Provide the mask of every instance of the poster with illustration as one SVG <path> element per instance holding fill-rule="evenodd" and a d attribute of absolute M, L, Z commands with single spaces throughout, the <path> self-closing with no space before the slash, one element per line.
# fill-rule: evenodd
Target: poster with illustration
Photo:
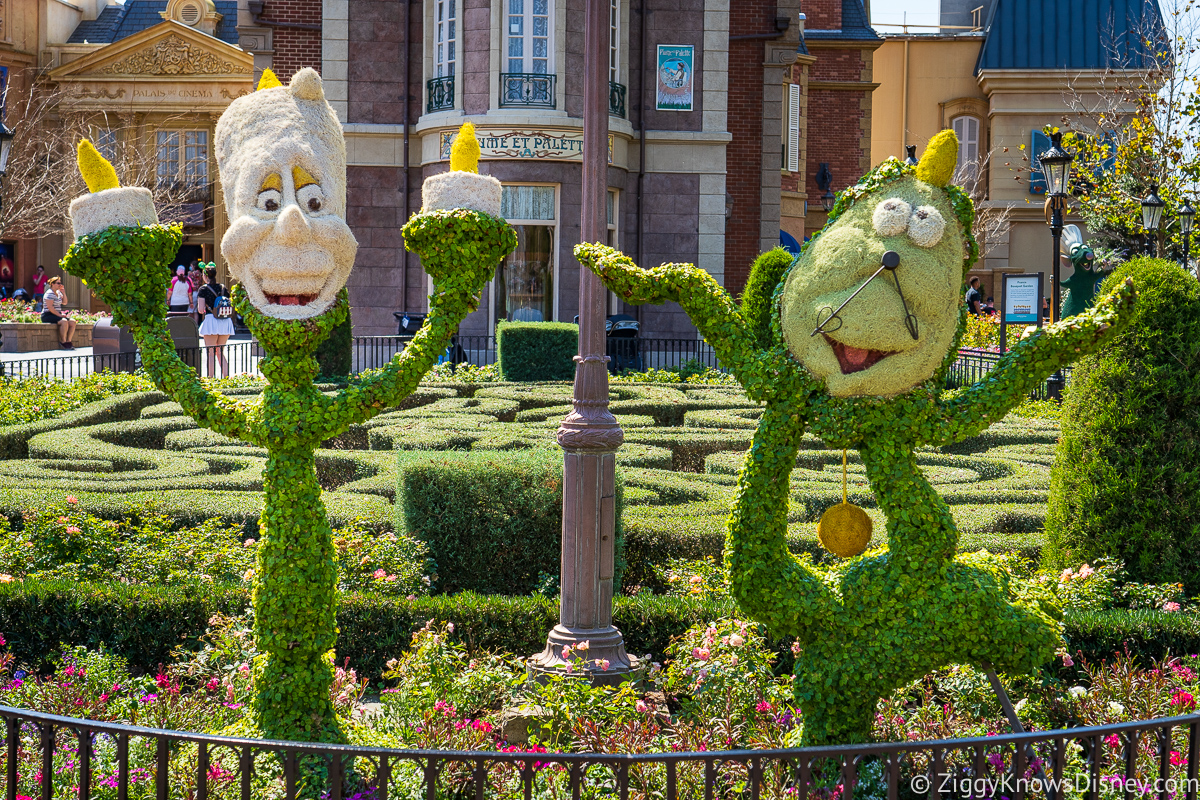
<path fill-rule="evenodd" d="M 693 111 L 694 64 L 694 47 L 690 45 L 657 45 L 657 110 L 678 111 Z"/>
<path fill-rule="evenodd" d="M 15 289 L 15 242 L 0 242 L 0 292 L 4 298 L 10 297 Z"/>

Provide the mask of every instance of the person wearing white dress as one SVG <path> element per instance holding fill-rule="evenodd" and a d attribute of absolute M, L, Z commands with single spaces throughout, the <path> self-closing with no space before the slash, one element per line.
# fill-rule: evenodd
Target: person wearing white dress
<path fill-rule="evenodd" d="M 228 377 L 229 371 L 225 348 L 226 343 L 234 331 L 232 316 L 232 308 L 229 304 L 228 292 L 224 286 L 217 282 L 217 269 L 211 265 L 205 269 L 206 284 L 197 292 L 197 312 L 202 315 L 202 321 L 198 331 L 204 339 L 207 355 L 209 377 L 215 377 L 215 367 L 219 363 L 222 377 Z"/>

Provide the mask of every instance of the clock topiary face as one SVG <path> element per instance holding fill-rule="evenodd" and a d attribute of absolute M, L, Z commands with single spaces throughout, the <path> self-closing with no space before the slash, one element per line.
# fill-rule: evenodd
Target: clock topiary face
<path fill-rule="evenodd" d="M 809 245 L 789 271 L 778 299 L 782 336 L 792 355 L 836 397 L 893 396 L 906 392 L 934 375 L 955 343 L 963 297 L 964 260 L 972 253 L 972 244 L 946 189 L 920 179 L 898 163 L 891 167 L 896 177 L 862 193 L 863 183 L 851 191 L 855 198 Z M 898 265 L 873 277 L 889 252 L 899 257 Z M 917 171 L 937 183 L 937 176 L 924 173 Z"/>

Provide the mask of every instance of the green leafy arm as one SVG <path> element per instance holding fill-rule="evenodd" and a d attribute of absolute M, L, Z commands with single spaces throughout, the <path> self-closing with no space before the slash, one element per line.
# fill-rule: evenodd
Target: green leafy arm
<path fill-rule="evenodd" d="M 743 610 L 754 619 L 769 626 L 773 636 L 797 636 L 806 644 L 827 633 L 837 617 L 840 601 L 818 573 L 788 551 L 786 537 L 789 500 L 789 477 L 796 460 L 804 425 L 793 404 L 786 401 L 768 404 L 758 428 L 738 481 L 735 505 L 728 524 L 725 559 L 733 596 Z"/>
<path fill-rule="evenodd" d="M 477 211 L 455 209 L 426 212 L 415 216 L 403 228 L 406 247 L 420 256 L 424 268 L 434 279 L 435 288 L 426 321 L 408 346 L 379 372 L 357 381 L 328 400 L 324 414 L 325 428 L 319 435 L 325 439 L 344 430 L 348 425 L 366 420 L 397 404 L 413 391 L 447 346 L 458 325 L 466 315 L 477 308 L 481 289 L 494 274 L 499 262 L 516 248 L 516 232 L 503 220 Z"/>
<path fill-rule="evenodd" d="M 743 318 L 734 301 L 707 272 L 689 264 L 665 264 L 649 270 L 641 269 L 629 258 L 613 248 L 597 243 L 582 243 L 574 247 L 574 254 L 581 263 L 598 275 L 607 287 L 630 304 L 660 304 L 670 301 L 678 302 L 716 353 L 720 362 L 733 373 L 750 398 L 761 402 L 770 399 L 779 373 L 794 369 L 781 352 L 759 349 L 755 333 Z"/>
<path fill-rule="evenodd" d="M 80 238 L 73 243 L 60 264 L 64 270 L 83 279 L 94 292 L 114 310 L 114 324 L 129 326 L 142 354 L 142 364 L 159 389 L 171 396 L 198 424 L 235 438 L 245 438 L 247 430 L 247 406 L 207 387 L 194 370 L 179 358 L 164 318 L 162 288 L 169 281 L 169 265 L 182 240 L 181 227 L 156 225 L 144 227 L 111 227 Z"/>
<path fill-rule="evenodd" d="M 1018 405 L 1051 374 L 1085 354 L 1095 351 L 1119 333 L 1130 321 L 1136 294 L 1130 279 L 1083 313 L 1063 320 L 1033 333 L 1014 346 L 980 382 L 945 395 L 938 402 L 940 420 L 930 444 L 941 445 L 957 442 L 978 434 Z"/>

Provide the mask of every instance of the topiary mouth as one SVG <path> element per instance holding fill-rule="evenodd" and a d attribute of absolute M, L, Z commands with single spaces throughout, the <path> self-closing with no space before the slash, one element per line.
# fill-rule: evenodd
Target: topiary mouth
<path fill-rule="evenodd" d="M 847 375 L 864 371 L 890 355 L 894 355 L 896 351 L 886 351 L 856 348 L 837 341 L 827 334 L 823 334 L 827 342 L 831 347 L 838 361 L 842 374 Z"/>

